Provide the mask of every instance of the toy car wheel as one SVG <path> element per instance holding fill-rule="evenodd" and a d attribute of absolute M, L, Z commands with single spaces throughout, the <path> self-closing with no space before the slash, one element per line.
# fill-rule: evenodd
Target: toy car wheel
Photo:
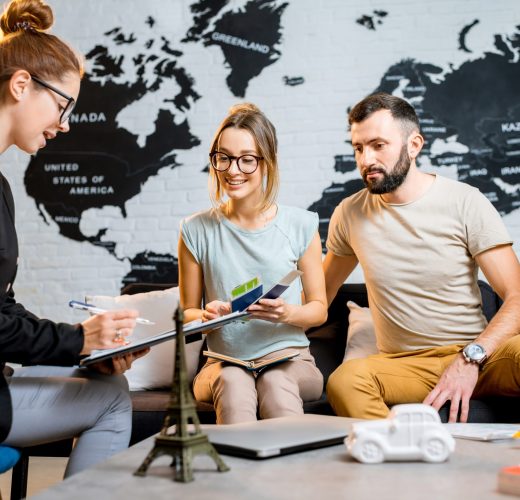
<path fill-rule="evenodd" d="M 443 462 L 449 457 L 450 451 L 448 446 L 446 442 L 442 439 L 438 437 L 431 437 L 424 442 L 423 447 L 424 459 L 429 462 Z"/>
<path fill-rule="evenodd" d="M 384 461 L 384 453 L 382 448 L 380 444 L 375 441 L 371 440 L 367 440 L 360 443 L 358 452 L 359 460 L 365 463 L 380 463 Z"/>

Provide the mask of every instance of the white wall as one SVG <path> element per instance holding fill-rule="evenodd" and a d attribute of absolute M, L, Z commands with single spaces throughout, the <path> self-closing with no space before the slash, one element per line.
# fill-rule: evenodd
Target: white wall
<path fill-rule="evenodd" d="M 73 241 L 60 235 L 56 223 L 45 224 L 33 199 L 27 195 L 22 177 L 30 159 L 27 155 L 10 149 L 0 160 L 0 169 L 11 182 L 17 206 L 17 225 L 20 244 L 20 266 L 15 289 L 18 299 L 36 313 L 58 320 L 79 321 L 83 316 L 68 310 L 67 303 L 72 298 L 81 299 L 85 293 L 117 294 L 123 277 L 130 271 L 129 258 L 146 250 L 175 255 L 179 222 L 182 217 L 209 206 L 204 168 L 209 142 L 215 129 L 231 104 L 241 100 L 254 102 L 261 107 L 277 127 L 280 143 L 280 163 L 282 171 L 281 203 L 307 207 L 321 198 L 323 191 L 333 182 L 344 182 L 358 174 L 334 172 L 334 156 L 351 152 L 346 133 L 346 109 L 377 87 L 388 68 L 405 57 L 439 66 L 445 70 L 482 57 L 486 51 L 495 51 L 494 34 L 512 34 L 520 21 L 517 0 L 490 2 L 486 0 L 383 0 L 379 2 L 291 0 L 282 15 L 281 58 L 250 81 L 244 99 L 234 96 L 225 82 L 228 71 L 220 47 L 180 42 L 192 22 L 188 1 L 150 0 L 145 2 L 134 0 L 54 0 L 55 31 L 83 53 L 106 41 L 105 33 L 117 26 L 145 41 L 151 32 L 143 22 L 150 15 L 157 21 L 152 31 L 156 37 L 164 36 L 184 53 L 177 59 L 194 80 L 194 88 L 201 97 L 179 116 L 187 118 L 192 132 L 201 142 L 200 146 L 178 152 L 177 160 L 182 166 L 163 169 L 143 183 L 140 193 L 126 202 L 127 218 L 114 206 L 84 212 L 81 229 L 86 233 L 109 226 L 107 238 L 117 242 L 116 257 L 90 243 Z M 134 103 L 119 116 L 119 126 L 136 134 L 141 142 L 152 132 L 158 109 L 172 89 L 166 88 Z M 373 31 L 355 22 L 364 14 L 371 14 L 375 8 L 389 13 Z M 520 237 L 520 216 L 518 208 L 503 217 L 518 245 Z M 481 21 L 468 33 L 466 44 L 471 47 L 471 53 L 459 50 L 458 33 L 475 19 Z M 292 87 L 282 84 L 285 75 L 305 77 L 304 84 Z M 111 51 L 128 55 L 134 49 L 111 44 Z M 234 0 L 228 8 L 237 9 L 248 2 Z M 362 281 L 361 272 L 356 272 L 351 281 Z M 454 176 L 453 167 L 447 167 L 441 172 Z M 120 79 L 130 78 L 130 71 Z"/>

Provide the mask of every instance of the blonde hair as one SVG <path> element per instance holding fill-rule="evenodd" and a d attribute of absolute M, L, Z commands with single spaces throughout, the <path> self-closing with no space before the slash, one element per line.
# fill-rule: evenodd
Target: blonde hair
<path fill-rule="evenodd" d="M 54 20 L 52 9 L 42 0 L 12 0 L 5 8 L 0 18 L 0 27 L 2 34 L 0 41 L 0 85 L 4 85 L 17 70 L 23 69 L 34 75 L 43 79 L 56 80 L 61 80 L 65 74 L 73 72 L 82 77 L 84 69 L 81 59 L 68 45 L 59 38 L 47 32 L 53 24 Z"/>
<path fill-rule="evenodd" d="M 232 127 L 248 131 L 252 136 L 263 163 L 265 170 L 266 178 L 259 207 L 260 211 L 267 210 L 276 200 L 279 187 L 279 174 L 277 158 L 277 140 L 275 127 L 261 111 L 258 107 L 250 103 L 241 103 L 230 108 L 228 115 L 219 126 L 211 143 L 210 154 L 217 151 L 220 138 L 223 131 L 227 128 Z M 224 190 L 214 169 L 210 167 L 209 189 L 211 201 L 216 208 L 220 208 L 223 204 Z"/>

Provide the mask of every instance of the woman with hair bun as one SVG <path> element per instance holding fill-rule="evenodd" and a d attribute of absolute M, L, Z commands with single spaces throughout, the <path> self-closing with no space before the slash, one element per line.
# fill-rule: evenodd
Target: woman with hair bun
<path fill-rule="evenodd" d="M 262 361 L 287 355 L 297 355 L 285 362 L 270 366 L 256 374 L 241 367 L 210 357 L 193 382 L 196 400 L 214 403 L 219 424 L 235 423 L 267 418 L 303 414 L 303 401 L 319 399 L 323 391 L 323 378 L 309 350 L 309 343 L 304 330 L 323 323 L 328 315 L 317 215 L 307 210 L 276 204 L 279 180 L 276 130 L 264 114 L 253 104 L 240 104 L 233 107 L 216 132 L 210 151 L 210 194 L 215 208 L 191 216 L 182 222 L 178 253 L 181 302 L 185 310 L 186 321 L 198 319 L 206 321 L 231 312 L 229 297 L 232 289 L 257 275 L 267 289 L 292 270 L 302 270 L 301 285 L 294 283 L 278 299 L 264 299 L 248 308 L 252 318 L 246 322 L 234 322 L 207 334 L 209 351 L 247 361 Z"/>
<path fill-rule="evenodd" d="M 131 430 L 131 403 L 125 378 L 121 374 L 130 367 L 133 360 L 146 352 L 115 358 L 112 362 L 96 365 L 96 371 L 64 367 L 77 365 L 81 357 L 96 349 L 112 348 L 120 345 L 121 338 L 131 333 L 135 325 L 136 311 L 126 310 L 109 312 L 91 317 L 80 324 L 72 325 L 38 318 L 15 301 L 13 288 L 18 258 L 18 247 L 14 221 L 14 203 L 9 183 L 0 172 L 0 442 L 17 447 L 24 447 L 71 437 L 78 437 L 64 475 L 70 475 L 94 464 L 128 446 Z M 6 7 L 0 19 L 0 28 L 3 34 L 0 42 L 0 154 L 13 145 L 30 154 L 34 154 L 60 132 L 69 132 L 69 118 L 78 96 L 83 68 L 79 58 L 68 45 L 47 31 L 53 24 L 52 9 L 41 0 L 13 0 Z M 56 365 L 52 366 L 27 366 L 16 368 L 10 376 L 4 377 L 6 361 L 28 365 Z"/>

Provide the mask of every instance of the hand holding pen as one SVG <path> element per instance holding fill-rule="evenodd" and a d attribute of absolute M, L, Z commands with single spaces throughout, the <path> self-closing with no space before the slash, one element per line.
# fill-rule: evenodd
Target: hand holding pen
<path fill-rule="evenodd" d="M 94 305 L 72 300 L 68 302 L 71 308 L 87 311 L 93 314 L 102 314 L 108 312 L 106 309 L 99 308 Z M 138 317 L 135 319 L 136 323 L 146 325 L 152 325 L 156 323 L 144 318 Z"/>
<path fill-rule="evenodd" d="M 74 308 L 88 311 L 95 314 L 81 323 L 83 328 L 84 336 L 84 344 L 80 354 L 89 354 L 96 349 L 107 349 L 120 346 L 122 342 L 127 342 L 126 337 L 131 334 L 138 319 L 138 315 L 137 311 L 128 309 L 107 311 L 97 308 L 93 305 L 81 303 L 76 301 L 72 301 L 68 304 Z M 151 324 L 147 319 L 145 324 Z M 141 321 L 145 320 L 141 317 Z"/>

